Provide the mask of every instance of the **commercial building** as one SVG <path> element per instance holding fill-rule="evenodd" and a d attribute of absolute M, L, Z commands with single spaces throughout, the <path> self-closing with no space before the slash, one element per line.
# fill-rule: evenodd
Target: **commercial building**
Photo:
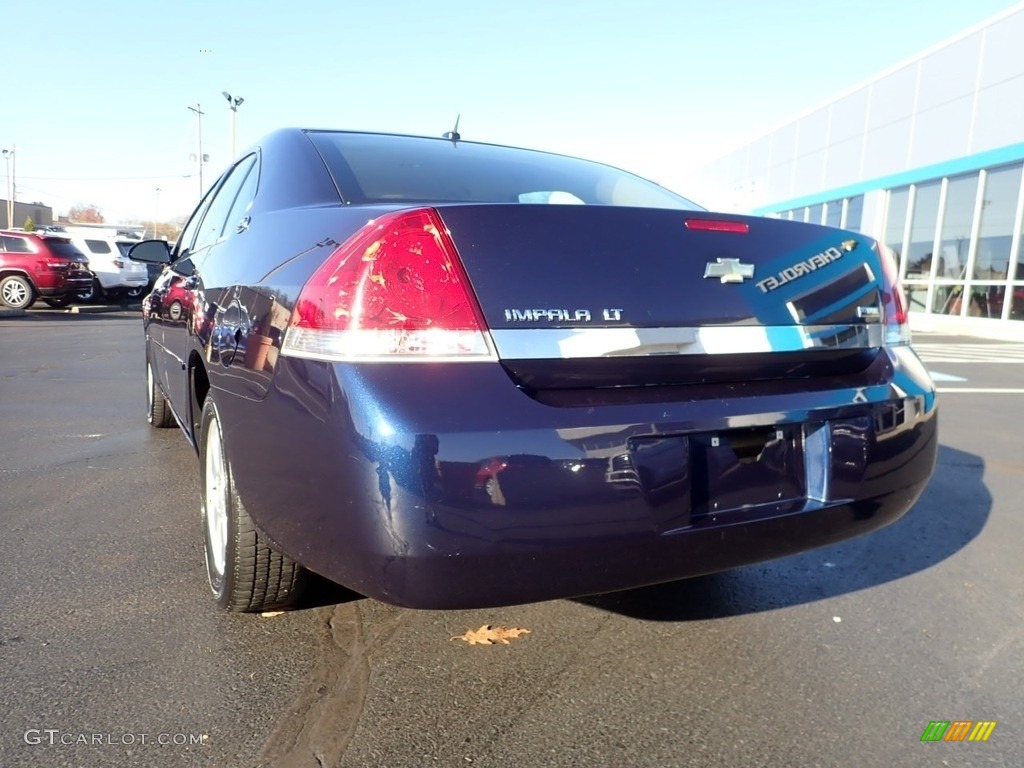
<path fill-rule="evenodd" d="M 23 227 L 27 218 L 31 218 L 35 226 L 53 224 L 53 213 L 51 207 L 39 202 L 27 203 L 15 201 L 12 220 L 8 222 L 8 201 L 0 198 L 0 228 L 7 229 L 14 227 Z"/>
<path fill-rule="evenodd" d="M 983 326 L 1024 337 L 1024 251 L 1021 238 L 1024 208 L 1024 3 L 1020 3 L 806 112 L 710 165 L 703 173 L 725 184 L 734 208 L 771 216 L 843 227 L 868 233 L 886 244 L 896 254 L 915 326 L 975 331 Z"/>

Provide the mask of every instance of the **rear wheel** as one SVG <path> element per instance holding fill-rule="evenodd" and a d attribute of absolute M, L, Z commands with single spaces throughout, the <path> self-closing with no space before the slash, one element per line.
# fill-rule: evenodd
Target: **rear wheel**
<path fill-rule="evenodd" d="M 202 510 L 204 525 L 204 545 L 209 583 L 215 598 L 221 607 L 234 612 L 254 612 L 285 608 L 297 602 L 306 580 L 306 571 L 291 559 L 277 552 L 269 546 L 264 535 L 248 515 L 234 487 L 231 466 L 225 451 L 219 413 L 212 396 L 208 396 L 203 407 L 201 438 Z"/>
<path fill-rule="evenodd" d="M 151 363 L 147 357 L 146 366 L 147 414 L 147 420 L 153 427 L 160 428 L 170 427 L 174 422 L 173 415 L 166 399 L 160 391 L 156 384 Z"/>
<path fill-rule="evenodd" d="M 25 277 L 21 275 L 11 275 L 0 280 L 0 302 L 14 309 L 27 309 L 35 302 L 35 290 L 31 282 Z"/>
<path fill-rule="evenodd" d="M 59 296 L 45 297 L 44 296 L 43 301 L 52 308 L 63 308 L 69 305 L 72 300 L 72 296 L 68 294 Z"/>
<path fill-rule="evenodd" d="M 102 294 L 102 289 L 98 281 L 94 278 L 90 287 L 86 290 L 76 292 L 75 297 L 77 300 L 83 303 L 91 303 L 97 300 Z"/>

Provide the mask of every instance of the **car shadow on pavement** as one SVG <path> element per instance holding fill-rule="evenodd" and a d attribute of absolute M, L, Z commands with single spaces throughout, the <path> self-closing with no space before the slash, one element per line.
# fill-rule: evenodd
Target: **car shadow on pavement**
<path fill-rule="evenodd" d="M 642 620 L 673 622 L 707 619 L 760 612 L 821 600 L 883 584 L 925 570 L 957 553 L 982 532 L 992 507 L 992 498 L 983 481 L 985 465 L 981 457 L 945 446 L 940 446 L 935 474 L 916 505 L 895 524 L 855 539 L 782 559 L 721 573 L 626 591 L 581 598 L 576 602 Z"/>
<path fill-rule="evenodd" d="M 345 587 L 311 572 L 307 572 L 308 581 L 302 594 L 292 610 L 304 610 L 329 606 L 333 606 L 366 599 L 364 596 Z"/>

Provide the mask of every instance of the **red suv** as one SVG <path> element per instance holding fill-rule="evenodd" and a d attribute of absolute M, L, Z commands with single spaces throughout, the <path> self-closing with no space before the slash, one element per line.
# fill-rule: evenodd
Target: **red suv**
<path fill-rule="evenodd" d="M 88 258 L 65 237 L 17 231 L 0 230 L 0 304 L 17 309 L 29 308 L 39 296 L 50 306 L 63 307 L 70 303 L 74 293 L 90 289 L 93 277 L 88 268 Z"/>

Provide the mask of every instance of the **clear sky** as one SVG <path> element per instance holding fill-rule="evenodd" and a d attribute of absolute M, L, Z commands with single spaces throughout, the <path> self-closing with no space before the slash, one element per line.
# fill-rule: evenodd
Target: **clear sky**
<path fill-rule="evenodd" d="M 427 2 L 410 0 L 269 2 L 262 0 L 103 0 L 93 3 L 53 0 L 4 22 L 0 148 L 15 147 L 18 200 L 44 202 L 60 214 L 76 203 L 97 203 L 108 220 L 187 214 L 200 194 L 195 164 L 197 120 L 187 106 L 201 105 L 205 184 L 209 184 L 230 160 L 230 112 L 222 90 L 244 99 L 236 115 L 239 151 L 278 126 L 345 128 L 437 135 L 449 130 L 460 112 L 462 138 L 564 152 L 616 164 L 701 200 L 687 184 L 687 171 L 883 70 L 1016 4 L 1008 0 L 643 0 L 518 0 L 514 2 Z"/>

